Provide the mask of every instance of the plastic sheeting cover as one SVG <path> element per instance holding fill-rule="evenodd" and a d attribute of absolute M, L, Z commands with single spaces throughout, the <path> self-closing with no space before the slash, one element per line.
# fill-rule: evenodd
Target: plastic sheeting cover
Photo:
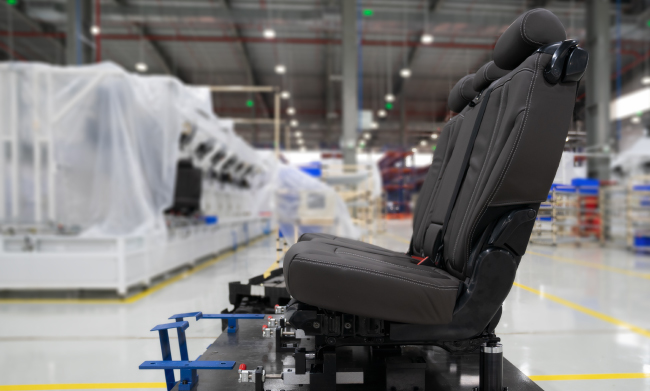
<path fill-rule="evenodd" d="M 624 175 L 622 179 L 642 175 L 646 175 L 650 174 L 650 137 L 642 137 L 633 144 L 632 147 L 621 153 L 616 156 L 611 163 L 611 168 L 614 172 L 615 175 Z"/>
<path fill-rule="evenodd" d="M 0 118 L 0 134 L 10 141 L 9 153 L 4 153 L 2 220 L 17 223 L 33 223 L 52 222 L 70 227 L 78 227 L 85 236 L 140 234 L 164 230 L 163 212 L 173 201 L 179 135 L 185 122 L 204 122 L 203 127 L 215 128 L 216 118 L 212 113 L 208 88 L 187 87 L 172 77 L 134 75 L 111 63 L 77 67 L 60 67 L 31 63 L 0 63 L 0 85 L 7 86 L 0 91 Z"/>
<path fill-rule="evenodd" d="M 258 151 L 264 166 L 268 168 L 268 178 L 260 180 L 268 184 L 258 194 L 259 205 L 255 206 L 256 210 L 273 209 L 280 229 L 289 244 L 295 243 L 295 237 L 308 232 L 323 232 L 354 239 L 359 239 L 360 231 L 353 223 L 347 207 L 343 200 L 332 187 L 302 171 L 297 167 L 279 162 L 273 157 L 273 153 L 266 151 Z M 314 192 L 326 195 L 334 200 L 334 208 L 333 213 L 335 218 L 331 226 L 304 225 L 298 224 L 300 219 L 301 192 Z M 296 235 L 296 227 L 298 231 Z"/>

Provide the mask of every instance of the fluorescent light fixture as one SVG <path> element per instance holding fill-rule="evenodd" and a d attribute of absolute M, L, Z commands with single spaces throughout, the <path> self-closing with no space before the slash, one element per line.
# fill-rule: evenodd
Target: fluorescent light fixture
<path fill-rule="evenodd" d="M 426 146 L 427 144 L 426 140 L 421 140 L 420 143 L 421 146 Z"/>
<path fill-rule="evenodd" d="M 373 121 L 370 125 L 371 129 L 378 129 L 379 125 L 378 123 Z"/>
<path fill-rule="evenodd" d="M 616 120 L 626 118 L 636 114 L 650 109 L 650 86 L 622 96 L 614 101 L 610 105 L 610 120 Z"/>
<path fill-rule="evenodd" d="M 267 39 L 274 39 L 276 36 L 276 34 L 274 30 L 272 29 L 265 29 L 263 32 L 264 37 Z"/>
<path fill-rule="evenodd" d="M 382 118 L 386 117 L 387 113 L 385 110 L 381 109 L 377 111 L 377 115 Z"/>
<path fill-rule="evenodd" d="M 285 99 L 289 99 L 291 95 L 290 94 L 288 91 L 282 91 L 280 95 L 281 95 L 281 98 L 287 100 Z"/>
<path fill-rule="evenodd" d="M 434 39 L 433 35 L 429 34 L 423 34 L 421 37 L 421 43 L 424 44 L 429 44 L 433 43 Z"/>
<path fill-rule="evenodd" d="M 286 111 L 288 115 L 295 115 L 296 112 L 295 109 L 296 108 L 291 107 L 287 108 L 287 111 Z"/>
<path fill-rule="evenodd" d="M 297 127 L 299 123 L 298 122 L 298 121 L 294 119 L 295 120 L 291 120 L 290 122 L 290 126 L 293 127 Z"/>
<path fill-rule="evenodd" d="M 389 93 L 387 95 L 386 93 L 385 100 L 388 102 L 394 102 L 395 98 L 393 94 Z"/>
<path fill-rule="evenodd" d="M 405 78 L 409 78 L 411 75 L 411 70 L 407 68 L 403 68 L 400 72 L 401 77 Z"/>
<path fill-rule="evenodd" d="M 276 73 L 279 74 L 285 74 L 286 72 L 286 67 L 284 65 L 280 64 L 278 65 L 276 65 L 275 70 Z"/>
<path fill-rule="evenodd" d="M 135 69 L 139 72 L 143 72 L 141 73 L 147 72 L 148 68 L 147 64 L 143 62 L 139 62 L 135 64 Z"/>
<path fill-rule="evenodd" d="M 91 34 L 97 36 L 95 35 L 99 35 L 101 32 L 101 30 L 99 26 L 95 25 L 92 25 L 90 29 Z"/>
<path fill-rule="evenodd" d="M 297 130 L 294 134 L 294 136 L 299 138 L 302 137 L 302 132 L 298 131 Z"/>
<path fill-rule="evenodd" d="M 437 133 L 433 133 L 431 136 L 432 139 L 436 139 L 438 138 L 438 134 Z"/>
<path fill-rule="evenodd" d="M 641 122 L 640 117 L 636 116 L 635 116 L 631 118 L 631 123 L 635 124 L 639 124 Z"/>
<path fill-rule="evenodd" d="M 644 85 L 650 85 L 650 76 L 645 76 L 641 79 L 641 83 Z"/>

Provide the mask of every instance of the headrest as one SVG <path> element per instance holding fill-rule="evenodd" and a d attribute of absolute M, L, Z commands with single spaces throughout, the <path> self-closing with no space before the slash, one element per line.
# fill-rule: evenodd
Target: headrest
<path fill-rule="evenodd" d="M 558 18 L 552 12 L 539 8 L 528 11 L 517 18 L 507 29 L 498 40 L 494 48 L 493 57 L 495 65 L 504 70 L 511 70 L 516 68 L 538 48 L 545 45 L 565 40 L 566 34 L 564 27 Z"/>
<path fill-rule="evenodd" d="M 491 61 L 484 65 L 476 72 L 475 77 L 473 81 L 473 89 L 476 91 L 482 91 L 488 87 L 489 87 L 492 82 L 508 74 L 509 71 L 501 69 L 496 66 L 493 61 Z"/>
<path fill-rule="evenodd" d="M 458 81 L 451 91 L 448 100 L 448 105 L 451 110 L 456 113 L 460 113 L 465 107 L 478 93 L 472 87 L 475 74 L 471 74 L 465 76 Z"/>

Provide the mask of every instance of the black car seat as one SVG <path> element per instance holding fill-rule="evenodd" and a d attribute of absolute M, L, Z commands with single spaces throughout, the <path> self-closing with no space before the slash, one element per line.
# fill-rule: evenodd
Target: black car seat
<path fill-rule="evenodd" d="M 412 237 L 412 248 L 435 263 L 418 265 L 414 260 L 374 254 L 366 250 L 352 250 L 329 243 L 315 241 L 299 242 L 289 250 L 284 259 L 284 273 L 287 289 L 296 301 L 287 310 L 287 318 L 292 325 L 309 333 L 325 333 L 309 327 L 310 316 L 324 309 L 328 314 L 339 313 L 391 322 L 386 329 L 392 340 L 455 340 L 475 336 L 498 319 L 502 302 L 510 291 L 518 264 L 525 251 L 539 204 L 545 200 L 559 163 L 572 115 L 578 83 L 586 67 L 587 54 L 573 40 L 566 40 L 565 30 L 556 16 L 547 10 L 535 9 L 520 16 L 499 38 L 493 53 L 496 66 L 511 71 L 491 84 L 471 102 L 473 109 L 465 112 L 444 172 L 435 185 L 439 189 L 430 207 L 418 218 L 421 228 Z"/>
<path fill-rule="evenodd" d="M 478 92 L 473 89 L 474 74 L 469 74 L 460 79 L 452 89 L 448 98 L 449 108 L 456 113 L 460 113 L 449 120 L 442 129 L 437 144 L 436 152 L 420 192 L 414 212 L 413 230 L 415 233 L 420 222 L 417 217 L 421 215 L 424 205 L 428 205 L 434 194 L 435 185 L 444 171 L 444 167 L 449 156 L 449 152 L 453 147 L 451 143 L 455 133 L 464 116 L 463 111 L 477 94 Z M 361 250 L 366 250 L 377 253 L 410 258 L 405 252 L 399 253 L 374 245 L 360 241 L 323 233 L 306 233 L 300 236 L 299 242 L 316 241 L 333 244 L 343 247 Z"/>

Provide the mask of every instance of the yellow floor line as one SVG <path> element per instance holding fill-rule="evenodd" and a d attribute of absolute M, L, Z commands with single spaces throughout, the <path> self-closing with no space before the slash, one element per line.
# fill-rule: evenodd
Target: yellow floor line
<path fill-rule="evenodd" d="M 53 390 L 67 390 L 100 389 L 131 389 L 154 388 L 161 388 L 166 389 L 166 384 L 161 382 L 152 382 L 150 383 L 99 383 L 65 384 L 45 384 L 23 385 L 0 385 L 0 391 L 30 391 Z"/>
<path fill-rule="evenodd" d="M 0 299 L 0 304 L 85 304 L 90 305 L 107 304 L 111 305 L 120 304 L 132 304 L 172 284 L 190 276 L 195 273 L 204 269 L 234 254 L 237 250 L 231 250 L 200 264 L 189 270 L 185 271 L 150 288 L 132 296 L 122 299 Z M 265 238 L 267 234 L 251 241 L 247 244 L 240 247 L 238 249 L 250 246 Z"/>
<path fill-rule="evenodd" d="M 582 266 L 589 267 L 601 270 L 609 271 L 630 276 L 635 277 L 642 278 L 650 280 L 650 273 L 644 273 L 606 265 L 583 261 L 573 259 L 559 256 L 540 253 L 533 251 L 527 251 L 527 255 L 528 254 L 545 257 L 561 262 Z"/>
<path fill-rule="evenodd" d="M 72 390 L 95 389 L 133 389 L 156 388 L 167 388 L 165 383 L 150 382 L 152 383 L 91 383 L 69 384 L 45 384 L 23 385 L 0 385 L 0 391 L 32 391 L 55 390 Z M 650 378 L 650 373 L 607 373 L 605 374 L 579 374 L 557 375 L 534 375 L 528 377 L 533 381 L 558 381 L 581 380 L 612 380 L 635 379 L 643 379 Z"/>
<path fill-rule="evenodd" d="M 547 375 L 529 376 L 530 379 L 534 381 L 552 381 L 575 380 L 604 380 L 627 379 L 641 379 L 650 378 L 650 373 L 612 373 L 608 374 L 592 374 L 570 375 Z"/>
<path fill-rule="evenodd" d="M 556 296 L 546 293 L 540 291 L 522 284 L 515 282 L 513 285 L 520 288 L 550 300 L 601 320 L 629 330 L 644 336 L 650 338 L 650 331 L 604 314 Z"/>
<path fill-rule="evenodd" d="M 271 274 L 271 272 L 278 268 L 279 268 L 280 260 L 275 260 L 271 265 L 263 274 L 264 279 L 265 278 L 268 278 Z"/>

